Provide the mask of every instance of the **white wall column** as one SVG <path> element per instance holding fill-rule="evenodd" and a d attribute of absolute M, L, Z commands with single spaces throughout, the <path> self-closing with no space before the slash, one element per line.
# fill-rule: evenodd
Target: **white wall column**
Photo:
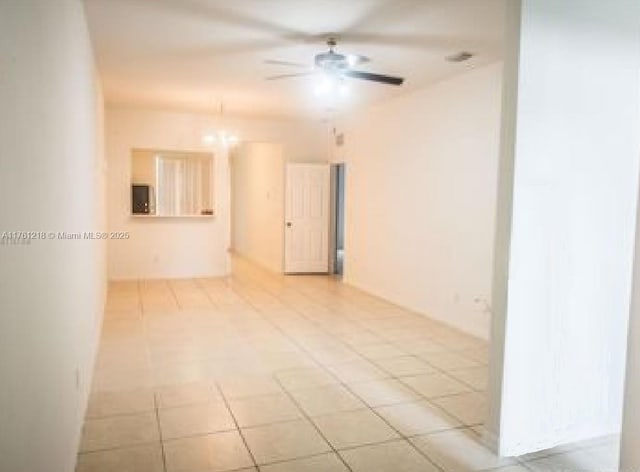
<path fill-rule="evenodd" d="M 502 150 L 494 284 L 494 307 L 490 429 L 495 434 L 501 455 L 517 455 L 620 431 L 635 219 L 638 166 L 640 151 L 640 3 L 634 0 L 510 0 L 509 36 L 505 80 Z"/>

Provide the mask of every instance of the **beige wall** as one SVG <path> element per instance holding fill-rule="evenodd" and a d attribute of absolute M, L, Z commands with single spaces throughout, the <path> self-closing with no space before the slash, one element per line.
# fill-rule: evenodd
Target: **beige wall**
<path fill-rule="evenodd" d="M 131 183 L 148 185 L 154 188 L 156 187 L 156 164 L 155 160 L 157 152 L 150 150 L 132 150 L 131 155 L 132 162 L 131 169 Z"/>
<path fill-rule="evenodd" d="M 2 65 L 0 95 L 0 231 L 86 232 L 104 230 L 104 163 L 102 157 L 102 102 L 94 71 L 93 59 L 82 4 L 79 0 L 0 2 L 0 61 Z M 105 293 L 105 243 L 88 240 L 54 239 L 33 240 L 27 245 L 0 244 L 0 470 L 15 472 L 73 472 L 78 444 L 87 400 Z"/>
<path fill-rule="evenodd" d="M 345 279 L 348 283 L 482 337 L 488 337 L 490 315 L 487 306 L 490 302 L 498 153 L 502 65 L 495 63 L 457 76 L 429 87 L 404 95 L 340 121 L 336 127 L 337 133 L 344 133 L 345 146 L 333 148 L 333 161 L 346 163 Z"/>
<path fill-rule="evenodd" d="M 229 158 L 226 149 L 203 145 L 202 136 L 219 127 L 219 117 L 211 115 L 115 107 L 108 107 L 106 145 L 109 168 L 108 186 L 109 204 L 109 227 L 111 231 L 126 231 L 131 237 L 126 240 L 110 240 L 109 245 L 109 277 L 113 279 L 197 277 L 224 275 L 228 273 L 231 223 Z M 131 174 L 130 157 L 132 148 L 174 150 L 206 151 L 214 153 L 214 204 L 215 216 L 211 218 L 172 219 L 162 218 L 146 220 L 130 217 L 130 190 Z M 236 132 L 243 141 L 260 141 L 277 143 L 282 147 L 284 159 L 306 160 L 326 156 L 326 127 L 323 123 L 310 121 L 233 119 L 226 119 L 223 127 Z"/>

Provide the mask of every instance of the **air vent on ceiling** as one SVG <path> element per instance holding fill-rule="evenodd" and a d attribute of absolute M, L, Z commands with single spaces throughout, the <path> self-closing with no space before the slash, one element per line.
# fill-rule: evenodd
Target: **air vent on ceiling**
<path fill-rule="evenodd" d="M 446 60 L 450 62 L 462 62 L 466 61 L 470 59 L 474 56 L 474 54 L 466 51 L 463 51 L 456 54 L 445 57 Z"/>

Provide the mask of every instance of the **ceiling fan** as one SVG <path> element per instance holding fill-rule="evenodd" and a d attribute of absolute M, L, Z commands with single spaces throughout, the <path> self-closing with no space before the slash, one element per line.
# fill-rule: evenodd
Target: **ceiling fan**
<path fill-rule="evenodd" d="M 330 76 L 340 78 L 347 77 L 371 81 L 384 84 L 398 86 L 403 84 L 404 78 L 361 71 L 354 70 L 353 67 L 371 61 L 368 57 L 360 55 L 348 54 L 341 54 L 335 51 L 337 44 L 337 39 L 334 37 L 329 37 L 327 43 L 329 50 L 314 56 L 314 65 L 310 67 L 306 65 L 292 62 L 275 60 L 266 60 L 265 63 L 275 65 L 292 66 L 308 69 L 306 72 L 283 74 L 267 77 L 266 80 L 273 80 L 310 75 L 320 71 Z"/>

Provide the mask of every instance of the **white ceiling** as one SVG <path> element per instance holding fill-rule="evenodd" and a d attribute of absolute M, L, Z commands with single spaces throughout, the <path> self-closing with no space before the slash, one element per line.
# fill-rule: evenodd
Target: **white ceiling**
<path fill-rule="evenodd" d="M 88 19 L 106 98 L 109 103 L 147 106 L 161 108 L 215 111 L 224 102 L 225 113 L 232 115 L 311 117 L 346 111 L 362 104 L 371 103 L 500 58 L 502 46 L 504 0 L 85 0 Z M 340 41 L 338 51 L 367 55 L 373 60 L 357 69 L 405 77 L 405 85 L 398 88 L 349 78 L 349 96 L 338 100 L 314 94 L 314 76 L 275 81 L 265 81 L 266 76 L 298 71 L 294 68 L 265 64 L 264 60 L 270 59 L 300 62 L 311 65 L 314 54 L 327 50 L 324 42 L 329 33 L 336 33 Z M 444 61 L 444 57 L 463 50 L 474 52 L 477 56 L 465 63 L 455 64 Z"/>

